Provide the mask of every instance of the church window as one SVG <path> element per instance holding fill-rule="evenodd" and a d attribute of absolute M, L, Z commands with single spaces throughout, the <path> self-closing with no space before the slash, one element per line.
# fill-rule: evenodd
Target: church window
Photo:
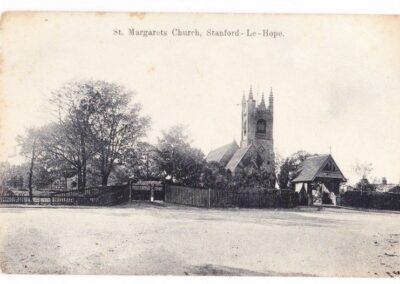
<path fill-rule="evenodd" d="M 266 132 L 266 121 L 262 119 L 261 119 L 257 121 L 257 133 L 265 134 Z"/>
<path fill-rule="evenodd" d="M 243 134 L 246 135 L 246 130 L 247 132 L 246 127 L 246 121 L 244 121 L 243 128 Z"/>

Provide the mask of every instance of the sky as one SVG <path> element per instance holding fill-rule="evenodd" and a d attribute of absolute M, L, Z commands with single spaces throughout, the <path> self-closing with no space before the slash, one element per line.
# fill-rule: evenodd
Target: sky
<path fill-rule="evenodd" d="M 322 154 L 331 153 L 345 176 L 353 183 L 359 178 L 352 169 L 357 161 L 373 163 L 370 179 L 387 177 L 388 182 L 396 183 L 400 182 L 400 47 L 399 36 L 400 18 L 393 16 L 347 16 L 275 15 L 179 14 L 75 13 L 38 13 L 10 14 L 3 16 L 1 38 L 3 55 L 1 81 L 1 160 L 20 161 L 15 140 L 27 127 L 43 125 L 51 120 L 49 101 L 52 92 L 69 80 L 96 79 L 118 83 L 135 92 L 134 101 L 143 104 L 143 114 L 151 116 L 153 124 L 147 139 L 153 143 L 163 130 L 181 122 L 189 127 L 194 145 L 206 153 L 235 139 L 240 142 L 240 103 L 243 92 L 247 94 L 251 85 L 259 101 L 263 91 L 267 95 L 272 87 L 274 95 L 274 141 L 276 153 L 285 157 L 299 150 Z M 282 33 L 282 37 L 206 37 L 207 29 L 221 31 L 238 29 L 246 35 L 247 29 L 261 32 L 265 29 Z M 169 35 L 164 37 L 140 37 L 127 35 L 130 28 L 138 30 L 166 30 Z M 202 37 L 173 37 L 170 31 L 175 28 L 200 31 Z M 112 35 L 115 29 L 120 29 L 124 36 Z"/>

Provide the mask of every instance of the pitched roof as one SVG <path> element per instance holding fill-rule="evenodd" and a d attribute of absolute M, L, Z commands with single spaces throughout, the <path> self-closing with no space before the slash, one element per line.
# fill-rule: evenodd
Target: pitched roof
<path fill-rule="evenodd" d="M 251 148 L 252 147 L 254 147 L 253 144 L 249 145 L 249 146 L 238 149 L 232 157 L 228 163 L 225 168 L 228 170 L 229 169 L 232 173 L 234 172 L 236 168 Z"/>
<path fill-rule="evenodd" d="M 239 147 L 236 141 L 234 139 L 234 141 L 226 145 L 220 147 L 214 150 L 210 151 L 206 158 L 207 163 L 208 162 L 216 162 L 221 163 L 225 166 L 226 164 L 231 158 Z"/>
<path fill-rule="evenodd" d="M 340 170 L 337 166 L 331 155 L 320 155 L 316 156 L 313 156 L 306 159 L 301 165 L 298 171 L 297 176 L 291 182 L 302 182 L 313 181 L 317 177 L 324 177 L 340 179 L 344 181 L 346 180 Z M 336 166 L 337 170 L 334 172 L 324 173 L 326 172 L 321 172 L 322 169 L 329 160 L 332 160 Z"/>

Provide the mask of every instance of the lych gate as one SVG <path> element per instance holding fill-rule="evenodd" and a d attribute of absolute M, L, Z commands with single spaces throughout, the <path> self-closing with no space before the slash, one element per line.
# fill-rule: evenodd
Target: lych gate
<path fill-rule="evenodd" d="M 299 201 L 301 205 L 312 205 L 314 202 L 324 204 L 332 204 L 336 205 L 336 197 L 339 193 L 340 184 L 346 181 L 346 179 L 335 162 L 331 155 L 320 155 L 318 156 L 313 156 L 306 159 L 301 165 L 295 177 L 292 181 L 295 185 L 296 192 L 299 192 Z"/>

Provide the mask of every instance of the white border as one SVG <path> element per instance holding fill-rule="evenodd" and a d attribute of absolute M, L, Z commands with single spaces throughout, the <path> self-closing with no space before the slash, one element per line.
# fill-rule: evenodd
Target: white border
<path fill-rule="evenodd" d="M 145 1 L 135 0 L 94 0 L 90 1 L 64 0 L 42 0 L 38 1 L 18 0 L 0 0 L 0 13 L 7 11 L 118 11 L 161 12 L 202 12 L 225 13 L 258 13 L 311 14 L 377 14 L 400 15 L 400 0 L 292 0 L 159 0 L 149 0 Z M 144 283 L 172 283 L 176 284 L 191 283 L 227 283 L 231 284 L 242 283 L 294 283 L 298 284 L 331 283 L 400 283 L 395 279 L 316 278 L 256 277 L 142 277 L 120 276 L 61 276 L 15 275 L 0 275 L 0 283 L 24 284 L 29 283 L 41 284 L 48 283 L 62 284 L 74 282 L 75 284 L 92 283 L 100 284 L 119 283 L 123 284 L 135 282 Z"/>
<path fill-rule="evenodd" d="M 245 13 L 292 13 L 345 14 L 400 14 L 400 0 L 294 0 L 144 0 L 80 0 L 41 0 L 37 1 L 31 0 L 0 0 L 0 12 L 12 10 L 72 11 L 123 11 L 156 12 L 222 12 Z"/>

